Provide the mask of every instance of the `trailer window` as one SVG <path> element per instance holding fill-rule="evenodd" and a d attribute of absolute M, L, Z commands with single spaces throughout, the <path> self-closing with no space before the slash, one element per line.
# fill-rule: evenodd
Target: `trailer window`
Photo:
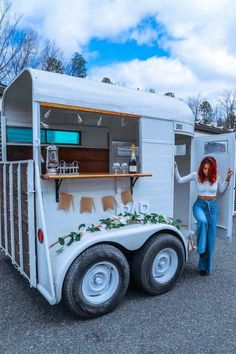
<path fill-rule="evenodd" d="M 10 143 L 32 143 L 33 141 L 33 135 L 32 128 L 14 127 L 7 127 L 7 142 Z M 45 141 L 45 131 L 43 130 L 41 130 L 41 142 L 44 143 Z"/>
<path fill-rule="evenodd" d="M 81 145 L 81 132 L 67 131 L 47 129 L 40 129 L 40 135 L 41 143 L 46 144 L 60 144 L 77 145 Z M 33 144 L 33 135 L 32 128 L 22 127 L 7 127 L 7 142 L 12 143 Z"/>
<path fill-rule="evenodd" d="M 215 141 L 211 142 L 205 142 L 204 145 L 204 152 L 206 155 L 216 153 L 214 154 L 221 153 L 227 153 L 228 149 L 228 142 L 226 141 Z"/>
<path fill-rule="evenodd" d="M 186 144 L 178 144 L 180 145 L 175 145 L 175 156 L 185 156 L 186 154 Z"/>
<path fill-rule="evenodd" d="M 81 132 L 77 132 L 56 130 L 47 130 L 46 133 L 46 143 L 55 144 L 61 144 L 80 145 L 81 143 Z"/>

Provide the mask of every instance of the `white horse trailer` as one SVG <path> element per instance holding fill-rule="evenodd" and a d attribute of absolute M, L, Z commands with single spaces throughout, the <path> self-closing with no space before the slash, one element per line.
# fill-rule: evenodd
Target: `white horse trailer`
<path fill-rule="evenodd" d="M 120 302 L 128 287 L 130 272 L 137 285 L 150 294 L 160 294 L 169 290 L 175 283 L 188 257 L 188 239 L 195 229 L 191 208 L 197 193 L 190 184 L 176 184 L 174 180 L 174 158 L 178 163 L 180 172 L 183 176 L 197 167 L 204 155 L 211 154 L 217 158 L 221 175 L 223 178 L 229 166 L 234 166 L 234 133 L 218 136 L 194 137 L 194 117 L 186 104 L 178 99 L 88 80 L 26 68 L 20 73 L 4 91 L 1 122 L 2 142 L 2 161 L 0 165 L 0 206 L 1 210 L 0 247 L 11 259 L 12 263 L 28 280 L 31 286 L 37 288 L 52 306 L 63 298 L 71 310 L 79 316 L 90 318 L 109 312 Z M 135 211 L 141 215 L 162 215 L 162 222 L 131 223 L 116 229 L 84 232 L 80 240 L 73 242 L 60 253 L 58 239 L 75 232 L 80 224 L 96 225 L 99 219 L 111 218 L 115 214 L 127 212 L 131 215 Z M 48 175 L 45 168 L 46 148 L 52 144 L 57 144 L 60 160 L 71 162 L 77 159 L 80 173 Z M 218 233 L 231 238 L 232 230 L 232 184 L 219 200 L 221 205 L 218 228 Z M 131 143 L 138 147 L 138 174 L 112 173 L 113 162 L 128 162 Z M 73 203 L 68 211 L 58 206 L 62 193 L 72 196 Z M 115 207 L 105 209 L 102 202 L 103 196 L 115 196 Z M 93 208 L 86 212 L 80 208 L 83 196 L 93 200 Z M 120 197 L 121 193 L 130 189 L 134 195 L 127 205 Z M 182 223 L 180 229 L 168 221 L 181 218 Z"/>

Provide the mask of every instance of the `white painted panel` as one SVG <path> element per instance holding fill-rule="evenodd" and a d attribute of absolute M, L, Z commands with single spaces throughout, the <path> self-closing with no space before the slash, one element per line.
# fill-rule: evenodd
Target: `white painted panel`
<path fill-rule="evenodd" d="M 148 201 L 150 206 L 150 212 L 156 212 L 172 217 L 173 215 L 173 144 L 164 144 L 142 143 L 142 172 L 152 173 L 152 177 L 141 178 L 137 181 L 134 192 L 135 201 L 136 200 Z"/>
<path fill-rule="evenodd" d="M 73 195 L 74 204 L 68 212 L 62 209 L 58 209 L 58 204 L 55 200 L 55 186 L 54 181 L 42 181 L 43 201 L 45 209 L 45 217 L 48 236 L 50 242 L 54 242 L 57 238 L 57 237 L 65 235 L 72 231 L 75 231 L 81 223 L 85 223 L 88 227 L 92 223 L 97 223 L 99 219 L 109 217 L 121 211 L 120 209 L 123 205 L 118 205 L 115 211 L 111 210 L 104 212 L 102 205 L 102 197 L 104 196 L 117 194 L 117 199 L 121 199 L 119 197 L 121 192 L 129 187 L 129 179 L 121 179 L 117 181 L 113 178 L 109 179 L 94 179 L 72 180 L 64 180 L 61 185 L 60 192 L 68 193 Z M 91 197 L 94 199 L 95 209 L 90 213 L 80 213 L 80 201 L 83 196 Z"/>
<path fill-rule="evenodd" d="M 140 121 L 142 121 L 141 127 L 142 131 L 142 138 L 144 142 L 145 140 L 146 139 L 150 139 L 161 140 L 164 142 L 172 143 L 173 139 L 173 122 L 159 119 L 150 119 L 144 118 Z"/>

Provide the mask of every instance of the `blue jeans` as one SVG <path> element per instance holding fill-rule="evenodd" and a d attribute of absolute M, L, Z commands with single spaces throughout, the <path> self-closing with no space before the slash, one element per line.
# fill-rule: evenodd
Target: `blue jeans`
<path fill-rule="evenodd" d="M 193 205 L 193 215 L 197 222 L 197 231 L 196 229 L 197 237 L 197 250 L 199 257 L 198 269 L 207 271 L 211 274 L 213 267 L 213 257 L 214 249 L 216 238 L 216 231 L 218 216 L 218 204 L 217 200 L 202 200 L 198 198 Z"/>

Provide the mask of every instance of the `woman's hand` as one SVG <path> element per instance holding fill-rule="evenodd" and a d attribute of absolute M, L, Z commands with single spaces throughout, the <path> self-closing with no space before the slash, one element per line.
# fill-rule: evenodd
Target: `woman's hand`
<path fill-rule="evenodd" d="M 225 180 L 228 182 L 229 182 L 231 177 L 233 174 L 233 170 L 232 170 L 229 168 L 227 172 L 227 175 Z"/>

